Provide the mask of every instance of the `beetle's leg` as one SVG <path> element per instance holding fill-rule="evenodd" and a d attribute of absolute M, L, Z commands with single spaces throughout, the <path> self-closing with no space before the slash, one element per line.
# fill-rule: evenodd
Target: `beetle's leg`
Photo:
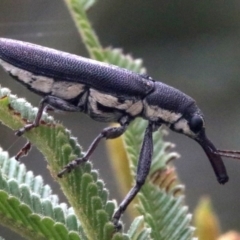
<path fill-rule="evenodd" d="M 126 197 L 123 200 L 116 211 L 113 216 L 113 221 L 114 225 L 118 228 L 120 227 L 119 223 L 118 223 L 121 216 L 131 202 L 140 190 L 146 179 L 148 175 L 150 169 L 152 157 L 153 149 L 152 132 L 154 131 L 154 127 L 151 122 L 149 124 L 145 132 L 145 133 L 140 154 L 139 159 L 137 170 L 136 179 L 136 183 L 128 193 Z"/>
<path fill-rule="evenodd" d="M 79 111 L 79 108 L 73 105 L 72 105 L 64 100 L 53 96 L 45 96 L 40 102 L 38 111 L 35 119 L 33 123 L 27 124 L 22 128 L 18 130 L 15 134 L 18 136 L 20 136 L 26 132 L 27 131 L 31 130 L 31 129 L 36 127 L 39 126 L 42 115 L 44 110 L 47 105 L 49 105 L 57 109 L 65 111 Z"/>
<path fill-rule="evenodd" d="M 32 142 L 28 141 L 27 142 L 15 156 L 15 159 L 18 161 L 20 161 L 18 160 L 24 156 L 27 156 L 31 149 L 32 144 L 30 143 Z"/>
<path fill-rule="evenodd" d="M 67 164 L 58 174 L 58 177 L 62 177 L 66 172 L 70 172 L 80 164 L 87 161 L 98 145 L 101 139 L 105 138 L 108 139 L 112 139 L 116 138 L 120 136 L 126 131 L 127 127 L 129 124 L 129 122 L 127 122 L 125 123 L 119 127 L 110 127 L 104 128 L 101 132 L 93 141 L 86 152 L 83 157 L 79 158 L 76 159 Z"/>

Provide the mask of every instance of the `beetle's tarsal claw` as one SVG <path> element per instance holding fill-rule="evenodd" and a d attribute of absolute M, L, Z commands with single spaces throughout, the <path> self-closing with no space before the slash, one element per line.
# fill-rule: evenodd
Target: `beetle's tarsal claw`
<path fill-rule="evenodd" d="M 119 231 L 122 229 L 122 225 L 123 224 L 119 223 L 119 220 L 122 215 L 124 211 L 121 206 L 121 204 L 118 209 L 117 209 L 113 215 L 112 220 L 112 221 L 114 225 L 116 230 Z"/>
<path fill-rule="evenodd" d="M 18 129 L 15 133 L 15 135 L 19 137 L 23 135 L 25 131 L 25 128 L 20 128 L 22 129 Z"/>
<path fill-rule="evenodd" d="M 36 127 L 37 125 L 34 123 L 29 124 L 26 125 L 22 128 L 21 128 L 15 132 L 15 135 L 19 137 L 21 136 L 27 131 L 31 130 L 31 129 Z"/>
<path fill-rule="evenodd" d="M 121 231 L 123 228 L 122 224 L 118 222 L 115 224 L 114 225 L 114 226 L 117 232 Z"/>
<path fill-rule="evenodd" d="M 118 232 L 122 230 L 123 226 L 122 225 L 119 221 L 119 219 L 113 218 L 113 220 L 112 221 L 116 230 L 117 232 L 118 230 Z"/>
<path fill-rule="evenodd" d="M 65 173 L 67 172 L 67 168 L 65 168 L 62 170 L 57 174 L 58 178 L 62 178 Z"/>
<path fill-rule="evenodd" d="M 15 158 L 18 162 L 20 159 L 21 158 L 24 156 L 27 156 L 30 150 L 31 150 L 31 146 L 32 146 L 30 142 L 28 141 L 19 152 L 15 155 Z"/>

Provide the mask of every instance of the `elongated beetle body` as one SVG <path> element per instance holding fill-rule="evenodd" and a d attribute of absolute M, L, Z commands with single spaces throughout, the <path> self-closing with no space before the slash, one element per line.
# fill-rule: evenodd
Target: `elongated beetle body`
<path fill-rule="evenodd" d="M 44 47 L 32 44 L 14 40 L 0 38 L 0 64 L 11 76 L 24 85 L 30 90 L 42 96 L 38 113 L 34 122 L 17 131 L 18 137 L 26 131 L 38 126 L 45 106 L 49 105 L 57 109 L 65 111 L 77 111 L 85 113 L 95 120 L 106 122 L 118 122 L 121 126 L 105 128 L 95 139 L 84 156 L 69 163 L 58 175 L 61 178 L 64 173 L 72 171 L 79 164 L 88 160 L 102 138 L 110 139 L 118 137 L 124 133 L 131 121 L 138 117 L 146 119 L 149 123 L 144 136 L 139 162 L 136 179 L 136 183 L 122 202 L 113 217 L 113 221 L 116 227 L 122 214 L 143 185 L 148 174 L 150 168 L 153 149 L 152 134 L 155 131 L 163 124 L 167 125 L 171 130 L 184 134 L 198 142 L 202 147 L 207 155 L 213 168 L 219 183 L 224 185 L 228 180 L 228 176 L 224 165 L 221 156 L 237 158 L 236 154 L 240 152 L 217 150 L 214 146 L 207 138 L 205 134 L 205 127 L 203 115 L 193 99 L 180 91 L 163 83 L 155 81 L 148 76 L 139 74 L 108 64 L 92 60 Z"/>

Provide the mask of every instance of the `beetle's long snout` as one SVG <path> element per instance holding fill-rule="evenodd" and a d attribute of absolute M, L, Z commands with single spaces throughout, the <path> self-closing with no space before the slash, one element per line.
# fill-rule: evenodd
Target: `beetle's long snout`
<path fill-rule="evenodd" d="M 197 142 L 201 145 L 209 159 L 210 162 L 216 175 L 217 179 L 220 184 L 223 184 L 227 182 L 229 178 L 224 164 L 222 159 L 218 151 L 213 144 L 205 135 L 206 134 L 201 134 L 201 136 L 198 140 L 197 138 Z"/>

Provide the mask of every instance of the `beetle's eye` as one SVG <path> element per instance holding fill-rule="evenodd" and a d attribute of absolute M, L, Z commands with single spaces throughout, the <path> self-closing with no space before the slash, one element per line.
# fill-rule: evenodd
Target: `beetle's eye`
<path fill-rule="evenodd" d="M 202 128 L 203 126 L 203 121 L 202 117 L 198 115 L 194 115 L 191 119 L 189 123 L 190 129 L 195 133 L 199 132 Z"/>

